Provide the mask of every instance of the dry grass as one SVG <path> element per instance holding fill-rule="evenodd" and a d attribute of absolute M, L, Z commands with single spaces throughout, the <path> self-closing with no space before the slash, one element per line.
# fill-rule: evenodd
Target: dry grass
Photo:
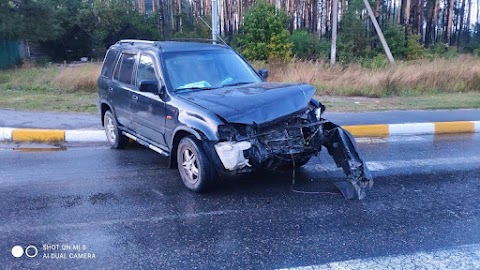
<path fill-rule="evenodd" d="M 319 61 L 295 61 L 286 65 L 271 65 L 269 81 L 305 82 L 316 86 L 319 95 L 349 96 L 383 97 L 388 96 L 418 95 L 436 93 L 480 92 L 480 58 L 469 56 L 462 56 L 455 59 L 446 59 L 426 60 L 411 62 L 403 62 L 381 69 L 369 69 L 356 64 L 351 64 L 347 66 L 338 66 L 331 68 L 327 63 Z M 265 67 L 265 63 L 255 62 L 255 67 Z"/>
<path fill-rule="evenodd" d="M 455 59 L 424 60 L 416 62 L 401 62 L 394 66 L 378 69 L 371 69 L 355 64 L 330 68 L 328 63 L 320 61 L 295 61 L 286 65 L 267 65 L 261 62 L 253 62 L 256 68 L 270 68 L 270 81 L 303 82 L 317 86 L 317 95 L 331 110 L 352 111 L 398 109 L 480 108 L 480 58 L 462 56 Z M 30 67 L 0 71 L 0 108 L 10 108 L 34 110 L 73 111 L 95 112 L 96 83 L 101 67 L 101 63 L 88 63 L 68 67 L 52 66 L 44 68 Z"/>
<path fill-rule="evenodd" d="M 96 84 L 101 68 L 101 63 L 88 63 L 86 64 L 81 64 L 65 67 L 60 66 L 38 67 L 27 67 L 3 71 L 0 71 L 0 89 L 8 90 L 23 91 L 50 92 L 62 93 L 65 92 L 96 92 L 97 87 Z"/>
<path fill-rule="evenodd" d="M 99 76 L 101 69 L 101 64 L 98 63 L 94 64 L 84 64 L 77 66 L 72 66 L 64 68 L 61 68 L 54 78 L 53 83 L 57 85 L 66 91 L 71 92 L 79 91 L 83 90 L 84 91 L 95 92 L 97 88 L 97 80 Z"/>

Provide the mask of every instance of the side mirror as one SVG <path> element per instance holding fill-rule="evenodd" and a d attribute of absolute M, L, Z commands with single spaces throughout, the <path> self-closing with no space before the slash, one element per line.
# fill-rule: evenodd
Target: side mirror
<path fill-rule="evenodd" d="M 262 77 L 263 80 L 266 80 L 269 74 L 268 75 L 268 70 L 263 68 L 263 69 L 258 70 L 258 74 Z"/>
<path fill-rule="evenodd" d="M 159 84 L 157 81 L 151 80 L 143 80 L 145 81 L 141 81 L 140 84 L 139 88 L 140 92 L 147 92 L 151 93 L 158 94 L 160 93 L 159 88 Z"/>

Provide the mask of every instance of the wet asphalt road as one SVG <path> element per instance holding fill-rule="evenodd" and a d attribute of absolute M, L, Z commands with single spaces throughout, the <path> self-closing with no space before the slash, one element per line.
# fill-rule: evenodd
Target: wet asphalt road
<path fill-rule="evenodd" d="M 223 182 L 209 193 L 200 195 L 189 192 L 182 186 L 177 171 L 168 169 L 166 159 L 149 150 L 136 146 L 122 151 L 110 150 L 103 146 L 91 147 L 70 147 L 67 151 L 35 152 L 12 150 L 7 146 L 0 147 L 0 265 L 2 269 L 268 269 L 314 265 L 350 260 L 451 249 L 459 246 L 480 244 L 480 135 L 471 135 L 410 137 L 385 140 L 360 140 L 359 147 L 372 168 L 376 183 L 368 197 L 362 201 L 345 201 L 326 180 L 341 178 L 342 174 L 331 169 L 333 164 L 325 151 L 296 173 L 296 190 L 332 192 L 321 194 L 293 193 L 291 172 L 259 173 Z M 11 256 L 11 250 L 14 245 L 38 247 L 38 255 L 33 258 Z M 95 259 L 68 258 L 76 253 L 92 253 Z M 28 255 L 34 255 L 34 248 L 29 248 Z M 51 250 L 57 243 L 60 250 Z"/>

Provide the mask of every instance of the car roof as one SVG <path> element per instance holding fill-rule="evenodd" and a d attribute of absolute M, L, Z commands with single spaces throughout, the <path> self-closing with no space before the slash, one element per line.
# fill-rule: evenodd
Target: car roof
<path fill-rule="evenodd" d="M 146 49 L 157 49 L 163 52 L 183 52 L 187 51 L 210 50 L 218 50 L 230 48 L 230 47 L 224 45 L 218 44 L 206 43 L 196 42 L 174 41 L 156 41 L 134 40 L 122 40 L 111 46 L 123 49 L 133 48 Z"/>
<path fill-rule="evenodd" d="M 160 44 L 162 51 L 167 52 L 187 51 L 204 50 L 210 50 L 221 49 L 230 48 L 226 46 L 219 44 L 204 43 L 194 42 L 189 42 L 169 41 L 163 41 L 165 42 L 160 42 Z"/>

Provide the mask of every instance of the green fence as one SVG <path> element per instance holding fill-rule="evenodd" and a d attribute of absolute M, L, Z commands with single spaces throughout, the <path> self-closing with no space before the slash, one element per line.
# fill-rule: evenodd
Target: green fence
<path fill-rule="evenodd" d="M 19 50 L 19 41 L 0 40 L 0 69 L 8 68 L 13 66 L 19 63 L 20 59 Z"/>

